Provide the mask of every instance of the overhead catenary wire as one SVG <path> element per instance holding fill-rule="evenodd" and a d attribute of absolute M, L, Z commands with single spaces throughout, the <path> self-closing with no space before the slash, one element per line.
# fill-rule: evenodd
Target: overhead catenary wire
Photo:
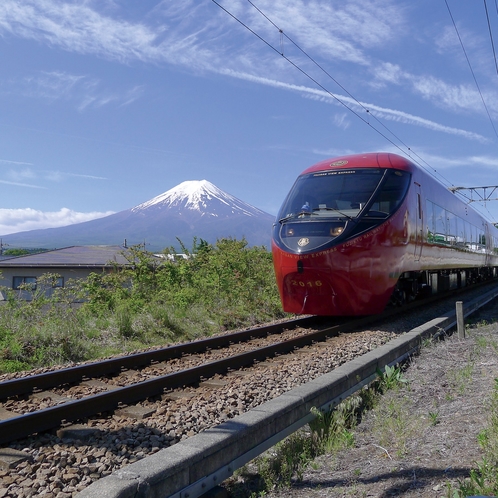
<path fill-rule="evenodd" d="M 275 23 L 250 0 L 247 0 L 249 4 L 259 12 L 268 22 L 272 24 L 279 33 L 280 46 L 280 50 L 274 46 L 216 0 L 212 0 L 215 4 L 270 48 L 281 56 L 296 69 L 313 82 L 326 93 L 376 132 L 402 153 L 407 153 L 418 165 L 427 171 L 433 176 L 437 175 L 442 183 L 448 186 L 453 184 L 417 154 L 412 148 L 407 145 L 392 131 L 385 125 L 368 109 L 342 85 L 315 60 L 308 54 L 296 43 Z M 399 142 L 403 147 L 390 138 L 347 104 L 336 95 L 335 95 L 297 64 L 284 54 L 282 41 L 283 37 L 289 41 L 326 75 L 344 91 L 347 93 L 350 98 L 356 102 L 358 106 L 362 108 L 368 116 L 372 116 L 372 118 Z M 418 159 L 413 159 L 413 155 Z"/>
<path fill-rule="evenodd" d="M 250 0 L 246 0 L 255 9 L 269 22 L 278 30 L 279 38 L 280 50 L 276 48 L 269 42 L 224 7 L 216 0 L 212 0 L 215 4 L 270 48 L 281 56 L 289 63 L 314 83 L 326 93 L 370 127 L 400 151 L 406 153 L 416 163 L 434 177 L 438 177 L 439 181 L 448 188 L 452 187 L 455 185 L 422 158 L 410 147 L 385 125 L 367 108 L 357 99 L 313 58 L 308 54 L 296 43 L 274 22 Z M 284 54 L 284 38 L 288 40 L 292 44 L 347 94 L 358 106 L 364 110 L 368 117 L 372 116 L 373 119 L 396 139 L 406 150 L 392 140 L 383 133 L 341 99 L 326 88 L 297 64 Z M 459 35 L 458 35 L 463 49 L 487 114 L 494 131 L 498 138 L 497 132 L 492 120 L 468 58 Z M 457 191 L 453 192 L 466 200 L 466 196 Z M 485 203 L 483 207 L 492 219 L 491 214 Z M 498 12 L 498 0 L 495 0 L 495 4 Z M 451 18 L 451 12 L 446 1 Z M 458 31 L 454 22 L 455 29 Z M 418 160 L 414 159 L 414 155 Z"/>
<path fill-rule="evenodd" d="M 496 70 L 498 75 L 498 63 L 495 49 L 490 20 L 489 14 L 486 2 L 486 0 L 483 0 L 485 9 L 486 16 L 491 43 L 493 54 L 495 65 Z M 496 4 L 496 0 L 495 1 L 495 5 L 497 5 L 497 10 L 498 8 L 498 4 Z"/>
<path fill-rule="evenodd" d="M 496 129 L 487 106 L 484 99 L 482 92 L 479 86 L 478 82 L 466 51 L 455 21 L 450 8 L 447 0 L 444 0 L 455 30 L 461 46 L 469 67 L 476 86 L 482 102 L 494 132 L 498 139 L 498 133 Z M 485 0 L 484 0 L 485 6 L 486 4 Z"/>

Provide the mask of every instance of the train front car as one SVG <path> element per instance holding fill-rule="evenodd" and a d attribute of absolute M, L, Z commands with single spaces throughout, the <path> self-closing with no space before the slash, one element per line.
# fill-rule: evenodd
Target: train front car
<path fill-rule="evenodd" d="M 402 265 L 417 258 L 416 214 L 407 207 L 416 194 L 409 194 L 414 165 L 400 156 L 384 153 L 373 153 L 338 158 L 321 162 L 305 170 L 298 178 L 283 204 L 273 228 L 272 249 L 276 276 L 284 311 L 297 314 L 332 315 L 363 315 L 381 313 L 389 301 L 398 280 Z"/>

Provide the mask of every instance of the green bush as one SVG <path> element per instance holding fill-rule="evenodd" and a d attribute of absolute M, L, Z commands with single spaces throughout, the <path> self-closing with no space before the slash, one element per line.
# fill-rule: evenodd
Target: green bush
<path fill-rule="evenodd" d="M 67 282 L 65 287 L 55 289 L 51 297 L 47 297 L 45 290 L 51 286 L 58 274 L 47 274 L 38 280 L 32 301 L 23 301 L 15 291 L 3 289 L 7 296 L 7 302 L 0 306 L 0 373 L 42 366 L 93 359 L 142 347 L 189 340 L 229 329 L 252 326 L 267 321 L 284 317 L 274 277 L 271 253 L 263 247 L 248 247 L 246 240 L 222 239 L 213 245 L 194 239 L 191 252 L 179 241 L 186 258 L 177 257 L 172 247 L 164 251 L 164 258 L 160 259 L 139 247 L 133 247 L 125 255 L 129 261 L 126 267 L 115 266 L 109 273 L 91 273 L 87 279 Z M 73 303 L 84 300 L 78 307 Z"/>

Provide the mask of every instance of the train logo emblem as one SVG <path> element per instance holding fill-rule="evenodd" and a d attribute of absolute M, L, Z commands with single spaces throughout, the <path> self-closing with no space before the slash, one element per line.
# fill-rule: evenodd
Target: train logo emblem
<path fill-rule="evenodd" d="M 342 166 L 348 163 L 348 161 L 346 160 L 339 160 L 341 161 L 336 161 L 330 164 L 330 166 Z"/>
<path fill-rule="evenodd" d="M 298 245 L 301 247 L 308 245 L 310 241 L 309 238 L 300 238 L 298 242 Z"/>

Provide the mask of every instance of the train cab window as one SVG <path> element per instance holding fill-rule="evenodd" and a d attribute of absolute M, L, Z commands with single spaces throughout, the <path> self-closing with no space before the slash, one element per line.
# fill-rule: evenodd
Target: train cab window
<path fill-rule="evenodd" d="M 409 186 L 410 176 L 408 173 L 394 170 L 388 170 L 386 173 L 386 177 L 379 190 L 374 197 L 369 210 L 365 215 L 369 217 L 386 217 L 389 215 L 394 213 L 400 205 L 405 196 Z"/>
<path fill-rule="evenodd" d="M 410 174 L 406 172 L 391 169 L 369 168 L 348 170 L 336 170 L 312 173 L 300 176 L 291 190 L 278 215 L 280 221 L 304 219 L 308 221 L 318 221 L 323 218 L 337 218 L 346 220 L 360 217 L 375 218 L 386 218 L 397 209 L 405 196 L 409 186 Z"/>

